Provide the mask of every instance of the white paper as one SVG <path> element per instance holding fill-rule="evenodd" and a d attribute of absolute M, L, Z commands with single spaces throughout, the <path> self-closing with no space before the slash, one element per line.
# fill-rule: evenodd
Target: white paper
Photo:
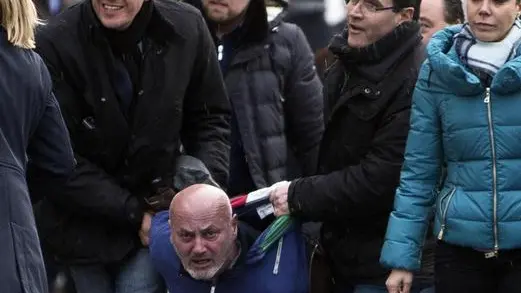
<path fill-rule="evenodd" d="M 265 205 L 264 205 L 257 208 L 257 212 L 261 220 L 274 213 L 274 209 L 272 204 L 270 203 Z"/>

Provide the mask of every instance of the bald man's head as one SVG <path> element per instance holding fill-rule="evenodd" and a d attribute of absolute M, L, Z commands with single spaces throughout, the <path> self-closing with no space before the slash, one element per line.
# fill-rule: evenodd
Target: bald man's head
<path fill-rule="evenodd" d="M 203 214 L 218 212 L 222 212 L 221 216 L 231 219 L 232 217 L 232 209 L 231 204 L 227 195 L 223 190 L 213 186 L 204 184 L 195 184 L 179 192 L 174 198 L 170 206 L 170 218 L 173 219 L 174 215 L 195 214 L 195 216 Z"/>
<path fill-rule="evenodd" d="M 185 269 L 194 279 L 209 280 L 215 277 L 227 264 L 233 260 L 237 253 L 236 241 L 237 235 L 237 219 L 232 214 L 231 204 L 225 192 L 218 188 L 210 185 L 198 184 L 189 187 L 177 194 L 174 198 L 170 207 L 171 241 Z"/>

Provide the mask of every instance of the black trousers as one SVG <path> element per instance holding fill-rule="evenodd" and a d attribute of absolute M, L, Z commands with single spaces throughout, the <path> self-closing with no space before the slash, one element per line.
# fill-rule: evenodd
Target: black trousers
<path fill-rule="evenodd" d="M 486 258 L 484 253 L 470 248 L 456 246 L 443 242 L 438 242 L 436 249 L 435 274 L 435 283 L 436 293 L 521 293 L 521 249 L 505 251 L 500 251 L 498 257 Z"/>

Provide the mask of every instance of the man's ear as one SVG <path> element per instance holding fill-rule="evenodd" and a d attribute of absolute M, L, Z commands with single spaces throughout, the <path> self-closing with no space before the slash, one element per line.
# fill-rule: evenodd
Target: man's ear
<path fill-rule="evenodd" d="M 403 22 L 412 21 L 414 16 L 415 8 L 411 7 L 401 9 L 397 14 L 397 18 L 396 21 L 397 25 L 399 25 L 403 23 Z"/>
<path fill-rule="evenodd" d="M 238 234 L 238 219 L 237 214 L 234 214 L 232 217 L 231 223 L 234 235 L 235 236 L 239 235 Z"/>

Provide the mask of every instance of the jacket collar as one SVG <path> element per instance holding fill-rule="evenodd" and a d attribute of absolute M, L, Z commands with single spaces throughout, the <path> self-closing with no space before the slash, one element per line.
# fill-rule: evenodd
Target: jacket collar
<path fill-rule="evenodd" d="M 421 44 L 417 29 L 412 29 L 409 34 L 401 39 L 400 46 L 395 47 L 393 51 L 389 53 L 377 63 L 371 63 L 359 64 L 348 62 L 339 58 L 330 68 L 325 81 L 325 87 L 329 104 L 326 110 L 326 116 L 331 117 L 335 115 L 336 111 L 348 102 L 352 98 L 358 96 L 364 96 L 363 102 L 353 103 L 349 103 L 349 107 L 362 119 L 367 121 L 375 117 L 387 105 L 389 100 L 393 98 L 402 87 L 406 88 L 413 86 L 416 79 L 419 67 L 424 58 Z M 344 43 L 347 44 L 346 38 Z M 408 85 L 404 87 L 404 83 Z"/>
<path fill-rule="evenodd" d="M 169 16 L 169 14 L 176 13 L 179 9 L 179 5 L 188 5 L 186 4 L 172 5 L 172 3 L 167 0 L 148 0 L 152 1 L 153 7 L 152 15 L 148 27 L 146 35 L 155 41 L 160 44 L 177 39 L 175 38 L 187 39 L 187 33 L 191 33 L 192 28 L 188 28 L 187 24 L 183 23 L 183 18 Z M 89 36 L 96 42 L 104 42 L 101 28 L 101 24 L 93 10 L 91 0 L 88 0 L 81 3 L 81 11 L 82 23 L 87 31 Z"/>
<path fill-rule="evenodd" d="M 479 93 L 483 91 L 483 87 L 480 80 L 472 71 L 472 70 L 461 61 L 456 51 L 454 44 L 454 38 L 462 29 L 463 25 L 456 25 L 444 29 L 433 36 L 427 47 L 427 58 L 431 71 L 422 72 L 422 78 L 426 78 L 430 81 L 433 73 L 437 78 L 436 87 L 447 92 L 465 96 Z M 492 81 L 491 87 L 493 91 L 502 94 L 506 94 L 521 91 L 521 57 L 517 57 L 504 65 L 496 74 Z M 428 74 L 428 77 L 423 75 Z"/>

